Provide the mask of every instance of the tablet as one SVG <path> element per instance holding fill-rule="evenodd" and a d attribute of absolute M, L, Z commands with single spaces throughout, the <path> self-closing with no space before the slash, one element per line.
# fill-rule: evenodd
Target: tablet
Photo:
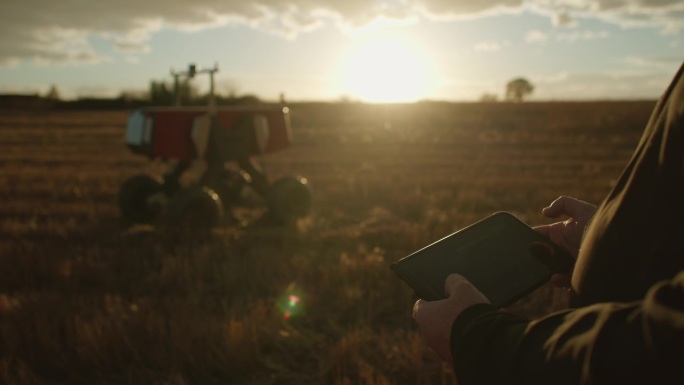
<path fill-rule="evenodd" d="M 420 298 L 429 301 L 447 298 L 444 292 L 446 278 L 453 273 L 457 273 L 465 277 L 497 307 L 508 306 L 548 281 L 552 273 L 568 271 L 574 262 L 570 255 L 510 213 L 498 212 L 488 217 L 427 246 L 392 264 L 391 268 L 398 276 L 412 287 Z"/>

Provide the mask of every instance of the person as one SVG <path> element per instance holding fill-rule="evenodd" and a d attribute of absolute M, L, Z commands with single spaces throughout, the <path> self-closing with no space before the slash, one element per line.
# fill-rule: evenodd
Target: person
<path fill-rule="evenodd" d="M 535 320 L 530 320 L 492 307 L 484 296 L 462 276 L 451 274 L 445 284 L 446 300 L 427 302 L 420 299 L 414 306 L 414 316 L 422 336 L 441 358 L 453 365 L 457 380 L 461 385 L 478 384 L 684 384 L 684 63 L 656 106 L 633 156 L 610 193 L 598 207 L 569 197 L 560 197 L 542 212 L 553 219 L 567 215 L 567 220 L 540 227 L 536 229 L 576 256 L 575 266 L 570 275 L 553 275 L 551 284 L 571 287 L 570 308 Z"/>

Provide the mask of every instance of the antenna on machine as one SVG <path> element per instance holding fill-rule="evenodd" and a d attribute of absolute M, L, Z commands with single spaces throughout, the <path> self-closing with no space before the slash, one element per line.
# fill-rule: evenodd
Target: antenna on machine
<path fill-rule="evenodd" d="M 220 70 L 216 62 L 212 68 L 199 68 L 192 62 L 188 67 L 187 71 L 181 71 L 177 72 L 172 68 L 170 72 L 174 79 L 175 106 L 181 106 L 180 87 L 180 78 L 184 77 L 188 79 L 192 79 L 199 74 L 208 74 L 210 78 L 209 100 L 209 104 L 208 106 L 211 113 L 215 112 L 216 107 L 215 94 L 215 87 L 214 74 Z"/>

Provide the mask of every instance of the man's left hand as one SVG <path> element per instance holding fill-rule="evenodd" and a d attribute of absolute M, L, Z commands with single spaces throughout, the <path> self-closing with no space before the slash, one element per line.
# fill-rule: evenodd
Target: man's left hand
<path fill-rule="evenodd" d="M 471 306 L 482 303 L 490 303 L 490 301 L 465 278 L 457 274 L 452 274 L 447 277 L 445 285 L 445 292 L 447 299 L 428 302 L 420 299 L 416 302 L 413 309 L 413 316 L 417 323 L 423 337 L 430 347 L 434 349 L 441 358 L 449 364 L 453 364 L 450 342 L 452 325 L 458 316 L 466 309 Z"/>

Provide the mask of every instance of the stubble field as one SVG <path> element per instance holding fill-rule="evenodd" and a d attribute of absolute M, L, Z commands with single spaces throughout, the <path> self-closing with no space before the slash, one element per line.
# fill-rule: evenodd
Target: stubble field
<path fill-rule="evenodd" d="M 258 204 L 241 212 L 250 222 L 245 226 L 226 224 L 205 235 L 176 236 L 152 227 L 130 227 L 121 219 L 117 205 L 117 193 L 124 179 L 139 173 L 160 174 L 164 165 L 132 154 L 122 143 L 127 112 L 0 112 L 0 384 L 451 384 L 454 375 L 421 341 L 411 317 L 414 295 L 388 268 L 393 261 L 495 211 L 509 211 L 530 224 L 546 223 L 540 210 L 562 193 L 598 203 L 608 191 L 634 149 L 654 102 L 617 102 L 607 103 L 452 104 L 433 103 L 399 106 L 348 104 L 297 104 L 291 106 L 295 145 L 282 152 L 266 156 L 262 162 L 271 180 L 286 174 L 301 174 L 309 179 L 315 195 L 312 215 L 289 228 L 263 226 L 256 220 L 262 209 Z M 544 286 L 510 309 L 533 317 L 564 306 L 563 292 Z M 290 295 L 300 300 L 289 305 Z"/>

